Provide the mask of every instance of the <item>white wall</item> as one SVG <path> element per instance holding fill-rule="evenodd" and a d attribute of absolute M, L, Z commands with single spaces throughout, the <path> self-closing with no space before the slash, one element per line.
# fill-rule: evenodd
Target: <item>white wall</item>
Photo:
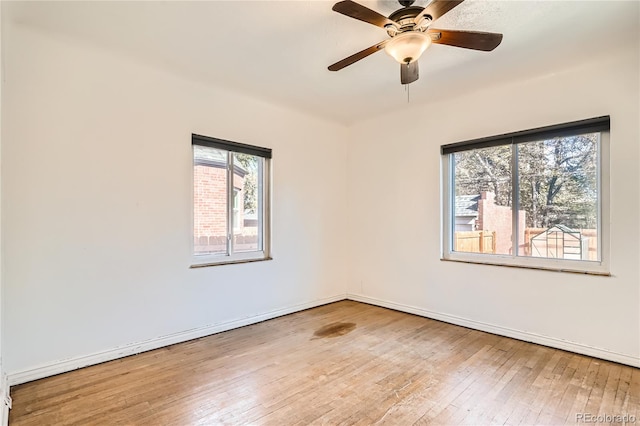
<path fill-rule="evenodd" d="M 280 309 L 294 309 L 345 296 L 346 250 L 342 241 L 346 231 L 346 128 L 221 89 L 199 85 L 98 49 L 17 26 L 11 27 L 6 42 L 6 82 L 3 99 L 2 183 L 6 314 L 4 355 L 6 371 L 15 373 L 156 338 L 212 325 L 251 318 Z M 191 132 L 273 148 L 273 261 L 195 269 L 190 266 Z"/>
<path fill-rule="evenodd" d="M 501 83 L 446 101 L 423 106 L 352 126 L 349 156 L 352 243 L 349 292 L 365 300 L 463 324 L 551 344 L 576 343 L 571 348 L 588 352 L 590 347 L 602 349 L 600 355 L 638 365 L 640 357 L 640 277 L 637 265 L 640 257 L 639 187 L 639 52 L 637 40 L 631 47 L 615 52 L 600 52 L 593 62 L 565 70 L 550 69 L 549 73 L 528 81 Z M 440 145 L 603 115 L 611 115 L 611 277 L 586 276 L 574 274 L 440 261 Z"/>
<path fill-rule="evenodd" d="M 3 362 L 2 354 L 3 344 L 2 346 L 4 321 L 3 319 L 4 313 L 3 284 L 2 286 L 3 269 L 2 265 L 3 261 L 2 250 L 2 234 L 0 225 L 0 421 L 3 425 L 8 423 L 8 411 L 7 407 L 4 403 L 4 398 L 9 395 L 9 389 L 5 377 L 5 372 Z M 4 83 L 4 55 L 2 38 L 3 30 L 3 4 L 0 2 L 0 224 L 2 216 L 2 195 L 1 191 L 2 185 L 2 163 L 1 159 L 2 145 L 2 94 Z"/>
<path fill-rule="evenodd" d="M 77 366 L 74 359 L 119 348 L 146 341 L 167 342 L 166 336 L 181 336 L 219 324 L 233 324 L 342 297 L 346 290 L 356 298 L 500 332 L 577 343 L 576 349 L 594 347 L 610 352 L 613 358 L 632 363 L 640 356 L 640 222 L 639 127 L 638 46 L 611 53 L 595 62 L 516 83 L 502 83 L 456 98 L 374 118 L 349 129 L 219 88 L 206 87 L 71 40 L 4 25 L 5 83 L 2 94 L 2 278 L 4 310 L 2 349 L 5 370 L 29 378 L 61 370 L 46 370 L 49 365 Z M 439 148 L 441 144 L 607 114 L 611 115 L 611 214 L 612 278 L 444 262 L 440 261 Z M 191 165 L 190 136 L 191 132 L 274 148 L 273 261 L 189 270 Z"/>

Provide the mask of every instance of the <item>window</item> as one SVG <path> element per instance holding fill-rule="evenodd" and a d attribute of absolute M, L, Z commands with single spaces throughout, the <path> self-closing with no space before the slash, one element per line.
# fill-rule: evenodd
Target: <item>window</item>
<path fill-rule="evenodd" d="M 269 185 L 271 150 L 264 148 L 196 135 L 192 135 L 193 163 L 193 248 L 194 266 L 203 266 L 219 264 L 269 259 Z"/>
<path fill-rule="evenodd" d="M 240 201 L 241 199 L 242 189 L 234 187 L 233 190 L 233 224 L 234 234 L 242 231 L 242 224 L 240 207 L 241 207 Z"/>
<path fill-rule="evenodd" d="M 443 258 L 449 260 L 604 274 L 608 274 L 608 143 L 610 120 L 608 116 L 442 146 L 443 194 Z"/>

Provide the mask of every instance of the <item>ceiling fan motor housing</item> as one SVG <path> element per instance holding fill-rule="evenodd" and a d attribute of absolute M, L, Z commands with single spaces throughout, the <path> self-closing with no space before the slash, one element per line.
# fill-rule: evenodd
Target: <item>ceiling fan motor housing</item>
<path fill-rule="evenodd" d="M 414 6 L 408 6 L 410 7 L 405 7 L 397 10 L 390 15 L 389 14 L 389 19 L 396 22 L 407 19 L 413 19 L 424 10 L 422 7 Z"/>
<path fill-rule="evenodd" d="M 399 33 L 416 30 L 424 31 L 431 21 L 431 17 L 429 15 L 425 15 L 424 21 L 422 21 L 419 29 L 416 27 L 415 18 L 425 10 L 421 7 L 414 6 L 410 6 L 398 10 L 389 15 L 389 19 L 397 23 L 397 28 L 390 26 L 385 27 L 389 36 L 392 37 Z"/>

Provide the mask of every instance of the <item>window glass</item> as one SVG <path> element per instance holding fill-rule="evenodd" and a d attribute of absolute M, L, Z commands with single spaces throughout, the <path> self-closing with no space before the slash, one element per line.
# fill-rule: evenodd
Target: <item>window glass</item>
<path fill-rule="evenodd" d="M 597 160 L 599 133 L 585 134 L 519 144 L 518 149 L 519 203 L 525 217 L 525 231 L 520 243 L 523 247 L 519 255 L 552 258 L 599 261 L 600 257 L 597 245 L 598 239 L 598 173 Z"/>
<path fill-rule="evenodd" d="M 262 185 L 260 185 L 264 158 L 235 152 L 234 157 L 234 189 L 236 196 L 234 207 L 234 250 L 239 252 L 262 250 L 262 222 L 260 218 Z"/>
<path fill-rule="evenodd" d="M 201 146 L 194 146 L 194 254 L 198 255 L 215 254 L 225 254 L 227 250 L 227 216 L 228 212 L 227 201 L 228 194 L 227 189 L 227 151 Z"/>
<path fill-rule="evenodd" d="M 453 223 L 454 229 L 452 250 L 456 251 L 491 254 L 512 254 L 512 215 L 511 146 L 500 146 L 454 153 L 455 187 L 454 211 L 455 217 Z"/>

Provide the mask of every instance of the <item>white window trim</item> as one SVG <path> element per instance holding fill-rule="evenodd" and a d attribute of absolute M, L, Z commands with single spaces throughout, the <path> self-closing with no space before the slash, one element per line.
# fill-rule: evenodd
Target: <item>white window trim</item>
<path fill-rule="evenodd" d="M 271 239 L 271 195 L 272 183 L 271 163 L 272 159 L 263 157 L 262 178 L 258 181 L 263 191 L 259 191 L 259 209 L 258 220 L 263 232 L 257 236 L 262 243 L 262 250 L 246 252 L 233 252 L 233 229 L 229 230 L 227 238 L 227 253 L 206 254 L 200 255 L 195 254 L 194 234 L 195 220 L 195 194 L 194 175 L 195 168 L 193 150 L 193 145 L 190 160 L 191 180 L 190 227 L 188 235 L 190 236 L 190 268 L 196 268 L 254 262 L 259 261 L 272 260 L 270 247 Z M 232 154 L 235 151 L 227 150 L 228 156 L 227 173 L 233 173 Z M 227 190 L 233 197 L 233 180 L 227 175 L 228 183 Z M 228 221 L 232 221 L 231 216 L 233 213 L 233 203 L 228 201 Z"/>
<path fill-rule="evenodd" d="M 610 170 L 610 131 L 602 131 L 598 148 L 598 190 L 599 212 L 598 221 L 599 233 L 600 261 L 595 261 L 556 259 L 509 255 L 456 252 L 452 250 L 453 234 L 453 206 L 454 200 L 452 176 L 452 154 L 441 154 L 441 260 L 454 261 L 468 263 L 527 268 L 600 275 L 610 275 Z M 513 247 L 517 247 L 518 225 L 514 222 Z M 512 185 L 515 193 L 517 185 Z"/>

